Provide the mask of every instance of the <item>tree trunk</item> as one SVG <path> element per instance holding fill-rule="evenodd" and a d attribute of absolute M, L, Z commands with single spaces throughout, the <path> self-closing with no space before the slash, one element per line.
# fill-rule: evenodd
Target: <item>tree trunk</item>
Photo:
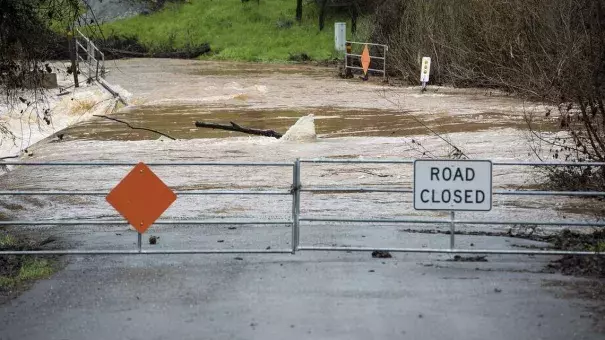
<path fill-rule="evenodd" d="M 351 27 L 351 33 L 354 34 L 356 33 L 357 29 L 358 8 L 356 2 L 352 2 L 354 3 L 351 6 L 351 11 L 350 9 L 351 15 L 352 24 Z"/>
<path fill-rule="evenodd" d="M 196 121 L 195 124 L 196 127 L 200 127 L 216 129 L 239 132 L 255 135 L 259 135 L 263 136 L 272 137 L 278 139 L 282 137 L 282 134 L 277 132 L 273 130 L 265 130 L 255 129 L 243 127 L 233 122 L 230 122 L 230 125 L 226 125 L 213 123 L 208 123 Z"/>
<path fill-rule="evenodd" d="M 319 21 L 319 27 L 320 31 L 322 31 L 324 27 L 325 23 L 325 16 L 326 6 L 328 2 L 328 0 L 320 0 L 322 1 L 320 10 Z"/>
<path fill-rule="evenodd" d="M 297 0 L 296 15 L 296 19 L 299 23 L 302 19 L 302 0 Z"/>

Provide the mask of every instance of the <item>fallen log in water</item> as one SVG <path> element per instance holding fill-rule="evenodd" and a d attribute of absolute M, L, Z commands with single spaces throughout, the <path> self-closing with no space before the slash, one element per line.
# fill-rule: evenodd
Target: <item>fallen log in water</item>
<path fill-rule="evenodd" d="M 199 127 L 217 129 L 225 130 L 230 131 L 240 132 L 248 134 L 265 136 L 269 137 L 273 137 L 277 139 L 281 138 L 282 134 L 277 132 L 273 130 L 267 130 L 255 129 L 243 127 L 231 121 L 229 125 L 213 123 L 208 123 L 196 121 L 194 126 Z"/>

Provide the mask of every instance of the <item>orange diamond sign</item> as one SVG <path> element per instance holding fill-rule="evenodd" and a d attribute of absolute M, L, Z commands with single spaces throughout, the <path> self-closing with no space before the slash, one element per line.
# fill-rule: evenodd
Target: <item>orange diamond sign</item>
<path fill-rule="evenodd" d="M 107 196 L 106 199 L 138 232 L 143 233 L 153 224 L 176 199 L 176 194 L 155 175 L 148 166 L 143 163 L 138 163 L 126 176 Z"/>
<path fill-rule="evenodd" d="M 364 73 L 364 75 L 367 74 L 371 61 L 371 59 L 368 47 L 369 46 L 365 45 L 364 49 L 361 55 L 361 62 Z"/>

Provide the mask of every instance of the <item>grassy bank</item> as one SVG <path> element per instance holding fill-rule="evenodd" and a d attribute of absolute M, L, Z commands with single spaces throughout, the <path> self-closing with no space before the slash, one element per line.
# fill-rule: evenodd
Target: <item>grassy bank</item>
<path fill-rule="evenodd" d="M 104 24 L 102 29 L 105 36 L 117 35 L 124 37 L 135 37 L 147 48 L 153 51 L 176 49 L 209 43 L 213 53 L 203 58 L 245 61 L 286 61 L 291 59 L 293 55 L 305 54 L 315 60 L 325 60 L 335 58 L 333 36 L 333 24 L 335 20 L 347 18 L 333 13 L 328 17 L 326 28 L 321 33 L 318 28 L 317 10 L 314 4 L 305 5 L 302 23 L 298 23 L 294 20 L 296 1 L 290 0 L 261 0 L 259 5 L 254 0 L 243 4 L 238 0 L 192 0 L 181 4 L 170 4 L 159 12 Z"/>
<path fill-rule="evenodd" d="M 6 256 L 0 256 L 0 302 L 4 302 L 4 299 L 13 297 L 28 287 L 34 281 L 50 277 L 59 267 L 59 263 L 56 257 L 47 257 L 17 256 L 10 255 Z M 54 239 L 47 239 L 40 241 L 34 241 L 8 233 L 4 231 L 0 231 L 0 250 L 34 250 L 46 248 L 48 244 L 54 241 Z"/>

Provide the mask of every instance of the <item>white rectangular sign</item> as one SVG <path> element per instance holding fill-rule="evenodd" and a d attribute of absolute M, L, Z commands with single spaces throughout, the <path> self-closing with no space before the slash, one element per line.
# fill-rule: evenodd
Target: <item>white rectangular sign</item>
<path fill-rule="evenodd" d="M 429 57 L 424 57 L 422 58 L 421 71 L 421 83 L 427 83 L 429 82 L 430 72 L 431 62 L 431 58 Z"/>
<path fill-rule="evenodd" d="M 414 165 L 414 209 L 419 210 L 477 211 L 489 211 L 492 207 L 492 161 L 458 160 L 415 160 Z"/>

